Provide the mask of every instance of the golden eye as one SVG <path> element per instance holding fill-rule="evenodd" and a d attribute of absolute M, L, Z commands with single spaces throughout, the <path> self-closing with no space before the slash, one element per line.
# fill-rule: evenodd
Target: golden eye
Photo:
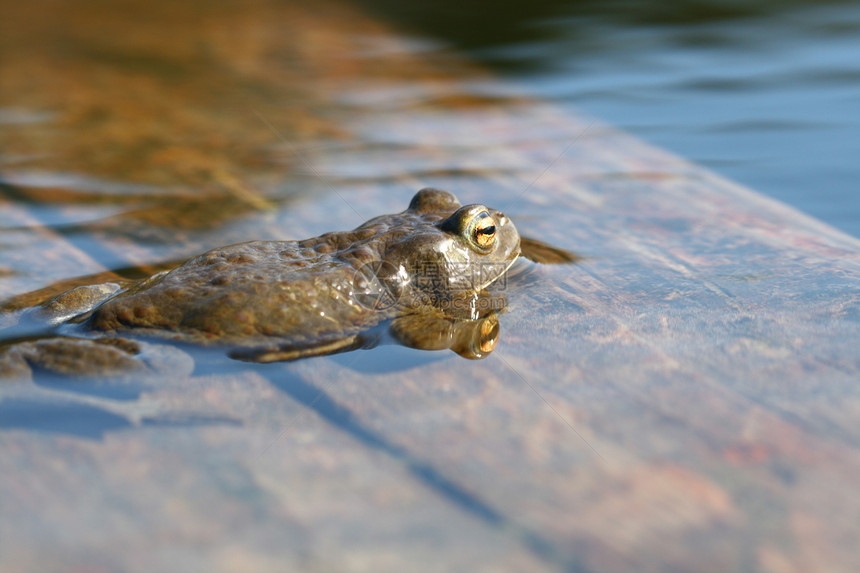
<path fill-rule="evenodd" d="M 472 230 L 472 237 L 475 243 L 482 249 L 489 249 L 494 244 L 496 232 L 496 228 L 495 223 L 491 216 L 485 211 L 477 215 L 473 221 Z"/>

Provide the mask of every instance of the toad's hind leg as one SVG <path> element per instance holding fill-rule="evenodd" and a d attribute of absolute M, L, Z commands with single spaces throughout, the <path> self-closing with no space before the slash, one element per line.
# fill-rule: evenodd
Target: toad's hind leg
<path fill-rule="evenodd" d="M 328 355 L 346 352 L 363 348 L 370 348 L 376 345 L 377 341 L 360 334 L 350 336 L 299 343 L 288 343 L 259 347 L 234 349 L 228 353 L 231 358 L 242 361 L 264 363 L 293 361 L 302 358 Z"/>

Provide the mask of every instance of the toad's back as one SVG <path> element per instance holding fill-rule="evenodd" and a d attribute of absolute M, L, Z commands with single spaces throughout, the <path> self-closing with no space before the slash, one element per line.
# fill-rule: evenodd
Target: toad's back
<path fill-rule="evenodd" d="M 228 342 L 286 335 L 312 338 L 324 333 L 341 331 L 372 322 L 375 312 L 356 303 L 352 286 L 356 272 L 348 257 L 341 258 L 337 254 L 319 253 L 292 242 L 250 242 L 217 249 L 194 258 L 173 271 L 156 277 L 105 303 L 94 312 L 88 324 L 96 330 L 115 331 L 133 328 L 151 329 Z"/>

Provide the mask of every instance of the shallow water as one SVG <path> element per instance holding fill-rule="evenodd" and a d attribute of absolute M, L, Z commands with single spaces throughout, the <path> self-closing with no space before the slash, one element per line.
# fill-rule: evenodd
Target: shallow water
<path fill-rule="evenodd" d="M 625 59 L 617 48 L 594 49 L 591 74 L 566 74 L 571 59 L 552 51 L 583 31 L 564 3 L 530 3 L 476 27 L 485 11 L 444 10 L 441 28 L 420 12 L 400 28 L 397 6 L 267 2 L 100 2 L 68 4 L 36 1 L 0 11 L 0 296 L 15 313 L 0 315 L 0 328 L 18 319 L 20 311 L 74 285 L 144 277 L 209 248 L 246 240 L 307 238 L 405 208 L 417 188 L 434 185 L 505 211 L 523 234 L 583 256 L 576 265 L 537 265 L 521 260 L 499 290 L 508 300 L 495 350 L 482 361 L 391 345 L 290 363 L 252 364 L 229 359 L 221 349 L 169 344 L 162 375 L 101 381 L 47 377 L 0 384 L 0 569 L 172 570 L 409 570 L 612 570 L 647 560 L 654 570 L 754 570 L 758 560 L 779 564 L 804 556 L 824 571 L 854 549 L 836 531 L 856 523 L 857 423 L 857 241 L 571 110 L 590 101 L 565 81 L 603 82 L 606 117 L 634 130 L 641 116 L 619 96 L 634 77 L 608 65 Z M 624 30 L 664 56 L 656 30 L 675 35 L 692 21 L 655 23 L 647 14 Z M 778 6 L 724 21 L 720 9 L 704 26 L 736 25 L 778 12 Z M 495 74 L 467 59 L 462 50 L 497 65 Z M 614 21 L 590 29 L 602 42 Z"/>
<path fill-rule="evenodd" d="M 524 235 L 549 241 L 600 265 L 614 258 L 623 267 L 630 255 L 610 246 L 626 223 L 613 218 L 597 188 L 687 176 L 683 165 L 666 172 L 646 162 L 620 166 L 601 159 L 604 128 L 592 121 L 555 115 L 568 104 L 593 110 L 669 146 L 683 138 L 665 140 L 666 134 L 707 133 L 741 165 L 763 165 L 730 139 L 758 124 L 758 137 L 799 132 L 800 120 L 788 121 L 789 108 L 769 105 L 782 116 L 750 118 L 754 106 L 729 121 L 701 110 L 702 98 L 747 97 L 747 103 L 772 93 L 768 77 L 785 76 L 783 96 L 787 101 L 809 61 L 779 58 L 779 30 L 754 34 L 765 18 L 774 26 L 823 21 L 834 13 L 823 8 L 804 20 L 776 6 L 770 11 L 681 22 L 615 17 L 590 5 L 577 17 L 575 7 L 540 3 L 518 18 L 500 16 L 485 37 L 463 37 L 461 29 L 442 30 L 412 13 L 405 32 L 391 32 L 386 25 L 366 18 L 348 39 L 337 37 L 352 18 L 344 5 L 331 12 L 263 3 L 252 10 L 228 3 L 212 7 L 192 3 L 178 11 L 129 1 L 112 9 L 57 11 L 46 20 L 37 3 L 4 18 L 0 174 L 5 209 L 0 214 L 3 281 L 0 292 L 9 309 L 27 308 L 76 285 L 145 277 L 210 248 L 248 240 L 300 239 L 356 226 L 375 215 L 402 210 L 416 189 L 430 185 L 455 191 L 464 202 L 482 202 L 508 211 Z M 527 289 L 563 289 L 573 269 L 564 266 L 526 269 L 498 289 L 509 295 L 513 317 L 502 317 L 501 340 L 505 344 L 505 321 L 516 321 Z M 370 351 L 370 363 L 408 369 L 453 356 L 382 347 Z M 599 210 L 600 219 L 559 209 L 571 174 L 581 178 L 578 200 Z M 209 351 L 184 348 L 197 358 L 194 373 L 205 377 L 225 368 Z M 769 53 L 776 67 L 753 83 L 751 53 Z M 713 80 L 736 57 L 745 76 L 729 83 Z M 509 76 L 499 78 L 467 62 L 453 49 L 463 50 Z M 849 42 L 853 11 L 844 10 L 834 43 Z M 545 300 L 548 313 L 579 312 L 575 303 Z M 398 8 L 370 4 L 378 15 L 398 20 Z M 852 86 L 852 64 L 846 62 L 842 81 L 827 85 Z M 722 165 L 691 152 L 692 158 L 726 171 L 735 161 Z M 278 34 L 285 22 L 302 32 L 299 38 Z M 256 366 L 234 364 L 235 372 L 255 372 Z M 546 353 L 560 353 L 570 341 L 560 341 Z M 21 327 L 7 329 L 5 338 L 21 337 Z M 19 314 L 6 314 L 2 326 L 15 324 Z M 821 185 L 834 190 L 835 177 L 821 179 Z M 681 218 L 677 233 L 694 232 Z M 193 20 L 197 35 L 181 34 Z M 464 362 L 456 367 L 466 373 L 477 367 Z M 851 220 L 849 201 L 839 215 Z M 643 288 L 659 290 L 655 276 Z M 852 130 L 850 113 L 840 129 Z"/>
<path fill-rule="evenodd" d="M 823 220 L 856 237 L 860 236 L 860 196 L 856 184 L 860 175 L 860 58 L 860 6 L 852 2 L 688 2 L 673 4 L 617 0 L 606 2 L 579 1 L 571 2 L 542 1 L 495 11 L 443 3 L 428 7 L 405 7 L 382 1 L 368 3 L 440 41 L 441 46 L 455 46 L 495 68 L 525 92 L 575 110 L 583 110 Z M 447 16 L 458 12 L 455 22 Z"/>
<path fill-rule="evenodd" d="M 554 125 L 519 95 L 507 95 L 504 83 L 434 43 L 390 32 L 386 25 L 363 17 L 358 28 L 345 5 L 333 11 L 264 3 L 256 7 L 189 5 L 177 11 L 130 1 L 108 9 L 93 3 L 91 10 L 57 10 L 47 19 L 38 4 L 6 14 L 2 35 L 5 58 L 2 76 L 0 181 L 3 205 L 0 215 L 0 295 L 8 312 L 0 317 L 6 341 L 19 340 L 46 331 L 21 312 L 75 286 L 145 277 L 210 248 L 249 240 L 302 239 L 333 230 L 348 230 L 377 215 L 404 210 L 417 188 L 432 186 L 454 190 L 462 201 L 514 209 L 520 229 L 540 239 L 547 206 L 528 211 L 546 200 L 522 196 L 553 160 L 519 155 L 512 149 L 532 141 L 559 141 L 584 129 L 573 119 L 565 126 Z M 371 364 L 401 371 L 455 356 L 450 352 L 431 354 L 385 346 L 371 351 Z M 290 366 L 268 368 L 236 363 L 227 370 L 211 352 L 190 346 L 183 348 L 195 358 L 194 376 L 228 372 L 289 374 Z M 128 388 L 85 382 L 67 387 L 75 393 L 113 399 L 126 394 L 137 399 L 148 385 L 135 382 Z M 25 414 L 10 415 L 35 430 L 43 420 L 29 402 Z M 507 115 L 518 108 L 536 117 L 511 126 Z M 47 375 L 38 386 L 59 392 L 64 388 Z M 464 132 L 465 121 L 487 126 L 487 130 Z M 299 30 L 297 37 L 278 33 L 285 24 Z M 525 286 L 535 269 L 518 273 Z M 191 26 L 198 35 L 181 33 Z M 53 408 L 44 417 L 56 418 Z"/>

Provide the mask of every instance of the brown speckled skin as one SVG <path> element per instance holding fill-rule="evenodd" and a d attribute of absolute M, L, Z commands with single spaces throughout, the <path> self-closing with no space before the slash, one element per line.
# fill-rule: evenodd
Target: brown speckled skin
<path fill-rule="evenodd" d="M 519 236 L 514 226 L 502 213 L 479 206 L 462 207 L 451 193 L 426 188 L 416 194 L 406 212 L 374 218 L 352 231 L 328 233 L 316 238 L 294 242 L 248 242 L 216 249 L 195 257 L 170 272 L 148 279 L 99 306 L 86 323 L 90 329 L 114 333 L 135 329 L 142 334 L 152 334 L 196 342 L 216 342 L 248 347 L 283 340 L 296 344 L 347 337 L 392 317 L 412 303 L 433 284 L 431 295 L 446 297 L 462 293 L 470 286 L 463 280 L 464 264 L 489 263 L 495 274 L 471 290 L 471 294 L 497 279 L 519 254 Z M 385 263 L 379 278 L 388 290 L 398 294 L 398 305 L 373 310 L 355 299 L 357 269 L 366 263 Z M 480 253 L 470 248 L 462 236 L 462 220 L 478 209 L 486 209 L 496 221 L 496 243 L 490 252 Z M 416 280 L 430 263 L 435 270 L 432 282 Z M 372 284 L 364 290 L 373 296 Z"/>

